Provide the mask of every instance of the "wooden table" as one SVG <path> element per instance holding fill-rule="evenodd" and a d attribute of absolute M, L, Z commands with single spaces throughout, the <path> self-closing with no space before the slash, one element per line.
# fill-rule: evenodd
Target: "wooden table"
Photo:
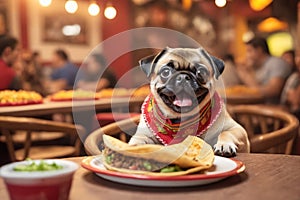
<path fill-rule="evenodd" d="M 56 113 L 71 113 L 74 111 L 76 112 L 94 110 L 102 110 L 111 108 L 112 106 L 117 107 L 136 106 L 140 106 L 144 100 L 144 98 L 129 98 L 123 97 L 125 98 L 112 98 L 114 99 L 106 98 L 93 101 L 68 101 L 54 102 L 46 101 L 42 104 L 38 104 L 19 106 L 12 106 L 0 107 L 0 115 L 15 116 L 32 116 L 32 117 L 44 115 L 50 115 Z"/>
<path fill-rule="evenodd" d="M 167 200 L 182 200 L 203 199 L 222 200 L 226 199 L 235 200 L 251 200 L 255 199 L 260 200 L 300 200 L 300 194 L 299 186 L 300 180 L 300 156 L 296 156 L 263 154 L 239 154 L 236 159 L 243 161 L 246 166 L 246 171 L 241 174 L 233 176 L 221 181 L 207 185 L 189 187 L 175 188 L 140 187 L 127 185 L 108 181 L 99 177 L 87 170 L 80 168 L 75 174 L 70 196 L 70 200 L 79 200 L 83 199 L 94 200 L 114 200 L 118 199 L 127 200 L 133 200 L 137 199 L 150 200 L 160 199 Z M 0 196 L 1 200 L 8 200 L 8 195 L 2 179 L 0 179 Z M 67 159 L 80 163 L 83 158 L 79 157 Z"/>
<path fill-rule="evenodd" d="M 85 129 L 87 133 L 94 129 L 93 125 L 94 117 L 96 113 L 101 111 L 111 109 L 125 109 L 125 111 L 129 112 L 131 108 L 140 108 L 141 104 L 143 103 L 144 99 L 143 97 L 132 97 L 134 98 L 126 97 L 122 97 L 118 98 L 105 98 L 93 101 L 65 101 L 53 102 L 46 100 L 41 104 L 37 104 L 18 106 L 12 106 L 0 107 L 0 115 L 11 116 L 36 117 L 55 114 L 55 113 L 66 114 L 73 113 L 73 120 L 75 124 L 81 124 Z"/>

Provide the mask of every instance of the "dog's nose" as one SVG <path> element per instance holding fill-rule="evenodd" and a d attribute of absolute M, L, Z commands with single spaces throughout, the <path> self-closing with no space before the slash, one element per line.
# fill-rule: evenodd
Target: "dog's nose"
<path fill-rule="evenodd" d="M 191 77 L 189 75 L 185 74 L 179 74 L 176 78 L 176 82 L 177 84 L 181 84 L 187 82 L 191 80 Z"/>

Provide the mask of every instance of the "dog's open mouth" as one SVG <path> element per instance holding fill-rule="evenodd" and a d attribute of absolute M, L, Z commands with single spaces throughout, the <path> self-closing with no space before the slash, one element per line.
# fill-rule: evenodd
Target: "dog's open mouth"
<path fill-rule="evenodd" d="M 206 89 L 201 89 L 201 92 L 198 92 L 198 94 L 188 94 L 187 92 L 183 91 L 177 94 L 172 93 L 174 92 L 169 91 L 165 93 L 165 92 L 160 91 L 159 94 L 162 99 L 166 105 L 168 105 L 170 108 L 179 113 L 183 113 L 188 112 L 195 108 L 195 107 L 199 105 L 199 104 L 205 97 L 208 93 L 208 90 Z"/>
<path fill-rule="evenodd" d="M 193 100 L 190 96 L 190 95 L 187 94 L 183 92 L 175 96 L 175 100 L 173 102 L 174 105 L 180 107 L 189 107 L 193 105 Z"/>

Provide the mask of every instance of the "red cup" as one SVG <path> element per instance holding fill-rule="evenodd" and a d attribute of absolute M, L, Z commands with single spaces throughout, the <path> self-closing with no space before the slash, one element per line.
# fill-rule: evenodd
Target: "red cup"
<path fill-rule="evenodd" d="M 12 170 L 15 166 L 20 164 L 24 164 L 24 162 L 33 162 L 29 161 L 18 162 L 6 165 L 1 168 L 0 173 L 4 180 L 11 200 L 67 200 L 69 196 L 70 191 L 74 172 L 78 169 L 78 165 L 74 162 L 63 160 L 57 160 L 47 159 L 42 162 L 52 163 L 54 162 L 59 165 L 63 166 L 62 169 L 47 171 L 21 172 Z M 34 160 L 34 162 L 40 162 L 40 160 Z"/>

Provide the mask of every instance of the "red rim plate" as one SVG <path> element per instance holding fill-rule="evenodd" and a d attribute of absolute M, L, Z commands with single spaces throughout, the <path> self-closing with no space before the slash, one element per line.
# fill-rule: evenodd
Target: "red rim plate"
<path fill-rule="evenodd" d="M 31 101 L 23 102 L 9 103 L 0 103 L 0 106 L 21 106 L 26 105 L 39 104 L 43 103 L 43 100 L 39 100 L 41 101 Z"/>
<path fill-rule="evenodd" d="M 62 99 L 54 98 L 50 98 L 50 101 L 56 102 L 67 101 L 81 101 L 94 100 L 98 100 L 101 98 L 60 98 Z"/>
<path fill-rule="evenodd" d="M 126 178 L 144 180 L 158 180 L 177 181 L 181 181 L 202 180 L 222 178 L 223 178 L 235 175 L 240 173 L 244 171 L 245 169 L 245 165 L 241 161 L 234 159 L 230 158 L 226 158 L 224 159 L 229 159 L 235 163 L 236 167 L 232 170 L 215 174 L 192 174 L 188 175 L 172 176 L 152 176 L 148 175 L 132 174 L 123 173 L 109 170 L 96 168 L 90 165 L 90 163 L 94 157 L 87 157 L 82 161 L 81 165 L 82 167 L 95 173 L 122 178 Z"/>

